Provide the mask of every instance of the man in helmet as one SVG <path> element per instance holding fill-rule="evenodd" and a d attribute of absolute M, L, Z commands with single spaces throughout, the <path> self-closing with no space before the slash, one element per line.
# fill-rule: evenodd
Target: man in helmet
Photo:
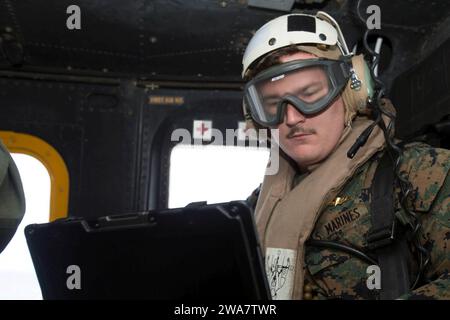
<path fill-rule="evenodd" d="M 257 128 L 269 128 L 272 133 L 271 138 L 280 148 L 279 170 L 276 174 L 266 175 L 259 192 L 255 210 L 256 223 L 265 256 L 266 269 L 272 296 L 276 299 L 400 299 L 424 297 L 439 299 L 450 299 L 450 249 L 450 151 L 416 143 L 405 146 L 400 169 L 412 186 L 405 202 L 400 194 L 398 179 L 394 180 L 392 159 L 388 155 L 383 126 L 388 127 L 391 120 L 368 108 L 368 100 L 372 95 L 372 80 L 367 66 L 362 56 L 355 56 L 350 53 L 337 23 L 327 13 L 319 12 L 316 16 L 300 14 L 285 15 L 268 22 L 257 31 L 247 46 L 243 59 L 243 78 L 247 81 L 244 92 L 244 109 L 249 123 Z M 384 99 L 382 108 L 389 114 L 395 112 L 388 99 Z"/>

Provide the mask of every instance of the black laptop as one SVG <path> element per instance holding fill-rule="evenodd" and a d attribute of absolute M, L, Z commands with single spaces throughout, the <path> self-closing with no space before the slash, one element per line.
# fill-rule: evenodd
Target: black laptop
<path fill-rule="evenodd" d="M 28 225 L 25 230 L 28 245 L 44 299 L 146 299 L 195 300 L 239 299 L 270 300 L 270 293 L 264 269 L 263 259 L 256 234 L 252 211 L 243 200 L 217 204 L 195 203 L 182 208 L 102 217 L 94 221 L 81 218 L 62 219 L 51 223 Z"/>

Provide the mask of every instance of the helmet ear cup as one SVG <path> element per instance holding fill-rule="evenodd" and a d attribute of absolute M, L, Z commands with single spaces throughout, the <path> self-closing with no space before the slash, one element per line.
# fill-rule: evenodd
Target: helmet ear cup
<path fill-rule="evenodd" d="M 357 111 L 359 113 L 365 114 L 369 112 L 367 106 L 368 98 L 372 98 L 373 94 L 373 82 L 368 65 L 364 58 L 362 54 L 355 56 L 351 59 L 352 66 L 357 78 L 361 82 L 359 88 L 352 88 Z"/>
<path fill-rule="evenodd" d="M 371 111 L 368 107 L 368 98 L 373 97 L 373 82 L 369 68 L 362 54 L 355 56 L 351 58 L 352 69 L 352 75 L 342 95 L 346 109 L 346 123 L 351 122 L 351 121 L 357 113 L 360 114 L 367 115 L 371 113 Z"/>

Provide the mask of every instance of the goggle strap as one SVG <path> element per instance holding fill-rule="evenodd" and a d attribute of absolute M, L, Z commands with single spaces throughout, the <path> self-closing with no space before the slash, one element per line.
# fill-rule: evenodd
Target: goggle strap
<path fill-rule="evenodd" d="M 336 64 L 332 65 L 332 71 L 335 78 L 337 82 L 337 84 L 341 85 L 345 85 L 345 84 L 351 76 L 350 67 L 347 62 L 343 62 Z"/>

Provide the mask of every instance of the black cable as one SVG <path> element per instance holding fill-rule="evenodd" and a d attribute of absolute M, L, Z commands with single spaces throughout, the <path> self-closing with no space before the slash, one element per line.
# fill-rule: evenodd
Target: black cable
<path fill-rule="evenodd" d="M 327 248 L 331 248 L 340 251 L 345 252 L 357 257 L 362 260 L 372 265 L 378 265 L 378 262 L 376 260 L 369 256 L 361 250 L 357 248 L 349 246 L 345 244 L 337 242 L 324 240 L 319 240 L 311 239 L 304 243 L 308 246 L 320 247 Z"/>
<path fill-rule="evenodd" d="M 364 146 L 373 130 L 376 125 L 380 122 L 382 118 L 381 117 L 377 117 L 377 119 L 369 126 L 362 132 L 355 142 L 348 151 L 347 153 L 347 157 L 351 159 L 353 158 L 361 147 Z"/>
<path fill-rule="evenodd" d="M 306 267 L 306 273 L 305 275 L 307 280 L 308 280 L 314 285 L 317 287 L 317 291 L 327 298 L 330 298 L 331 294 L 329 293 L 328 288 L 323 288 L 314 277 L 311 272 L 310 267 L 310 266 L 306 264 L 305 269 Z"/>

